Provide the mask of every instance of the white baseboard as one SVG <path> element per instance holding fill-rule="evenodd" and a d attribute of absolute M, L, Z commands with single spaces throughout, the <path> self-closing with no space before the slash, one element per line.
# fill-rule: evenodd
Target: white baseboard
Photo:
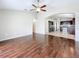
<path fill-rule="evenodd" d="M 0 42 L 3 41 L 12 39 L 25 36 L 32 35 L 30 34 L 26 35 L 20 35 L 9 37 L 7 39 L 7 37 L 3 39 L 0 39 Z"/>

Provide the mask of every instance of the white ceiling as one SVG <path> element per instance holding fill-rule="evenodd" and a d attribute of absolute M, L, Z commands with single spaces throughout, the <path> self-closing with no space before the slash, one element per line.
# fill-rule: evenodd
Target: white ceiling
<path fill-rule="evenodd" d="M 36 0 L 0 0 L 0 9 L 4 9 L 13 10 L 19 10 L 23 11 L 24 9 L 28 9 L 28 10 L 33 8 L 32 5 L 33 4 L 37 3 L 36 2 Z M 54 8 L 67 7 L 68 6 L 75 7 L 79 8 L 79 7 L 76 6 L 79 6 L 79 0 L 40 0 L 41 5 L 42 4 L 46 4 L 47 6 L 48 7 L 53 8 L 54 6 Z"/>

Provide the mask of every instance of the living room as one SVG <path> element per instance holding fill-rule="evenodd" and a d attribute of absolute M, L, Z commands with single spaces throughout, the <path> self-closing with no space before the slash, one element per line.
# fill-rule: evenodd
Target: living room
<path fill-rule="evenodd" d="M 16 58 L 21 57 L 19 58 L 26 57 L 24 58 L 31 57 L 29 58 L 34 57 L 44 58 L 57 57 L 78 57 L 79 55 L 78 51 L 79 49 L 79 34 L 78 36 L 79 30 L 79 9 L 78 4 L 79 6 L 79 1 L 77 0 L 28 0 L 28 2 L 25 0 L 0 0 L 0 58 L 6 58 L 6 57 L 10 58 L 10 57 L 14 58 L 14 57 Z M 61 27 L 61 29 L 58 24 L 59 23 L 55 23 L 54 25 L 55 29 L 53 33 L 53 29 L 50 34 L 48 21 L 51 20 L 52 22 L 52 20 L 61 18 L 62 19 L 60 20 L 65 19 L 65 16 L 67 16 L 66 18 L 69 22 L 70 18 L 75 18 L 75 21 L 73 23 L 71 22 L 70 24 L 74 24 L 75 28 L 74 26 L 74 31 L 70 28 L 69 30 L 69 34 L 70 32 L 72 33 L 73 31 L 73 34 L 72 35 L 68 34 L 67 36 L 67 28 L 63 28 L 64 29 L 66 30 L 62 30 L 62 26 Z M 63 36 L 62 34 L 59 33 L 62 32 L 66 35 Z M 64 24 L 64 23 L 62 20 L 61 25 Z M 65 22 L 66 25 L 70 23 Z M 58 48 L 61 47 L 60 50 L 58 50 L 55 49 L 60 49 Z M 55 53 L 54 51 L 55 50 L 57 51 Z M 67 46 L 66 45 L 66 43 L 68 43 Z M 29 47 L 29 48 L 27 47 L 28 45 Z M 63 49 L 63 50 L 61 49 L 62 47 Z M 59 31 L 60 31 L 60 32 L 56 32 Z M 65 45 L 66 47 L 64 48 Z M 48 48 L 49 46 L 49 50 Z M 63 15 L 64 13 L 64 16 Z M 72 16 L 69 16 L 70 15 Z M 57 17 L 59 18 L 56 18 Z M 58 29 L 60 30 L 57 30 Z M 52 46 L 53 45 L 55 46 Z M 74 50 L 75 49 L 77 50 Z M 60 51 L 62 52 L 59 52 Z"/>

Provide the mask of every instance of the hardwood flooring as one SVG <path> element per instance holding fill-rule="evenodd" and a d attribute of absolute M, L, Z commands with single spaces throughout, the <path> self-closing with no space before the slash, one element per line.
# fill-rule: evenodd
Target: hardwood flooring
<path fill-rule="evenodd" d="M 70 57 L 68 58 L 73 57 L 78 57 L 79 55 L 79 53 L 76 52 L 78 52 L 78 48 L 74 46 L 76 46 L 75 42 L 76 44 L 75 40 L 63 38 L 62 37 L 58 37 L 49 35 L 36 34 L 32 36 L 32 35 L 22 37 L 16 38 L 9 40 L 5 40 L 7 41 L 0 42 L 0 58 L 53 58 L 58 57 L 56 58 L 61 57 Z"/>

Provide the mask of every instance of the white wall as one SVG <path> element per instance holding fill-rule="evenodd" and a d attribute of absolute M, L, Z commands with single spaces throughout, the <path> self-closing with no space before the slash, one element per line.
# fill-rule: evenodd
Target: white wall
<path fill-rule="evenodd" d="M 45 20 L 43 16 L 41 15 L 40 14 L 36 22 L 36 33 L 43 34 L 45 34 Z"/>
<path fill-rule="evenodd" d="M 76 37 L 76 41 L 79 41 L 79 12 L 77 12 L 76 15 L 76 21 L 75 19 L 76 27 L 75 25 L 76 34 L 75 39 Z"/>
<path fill-rule="evenodd" d="M 0 11 L 0 41 L 8 39 L 17 37 L 24 36 L 32 34 L 32 20 L 33 18 L 31 14 L 26 12 L 14 11 L 7 11 L 3 10 L 5 11 Z"/>

